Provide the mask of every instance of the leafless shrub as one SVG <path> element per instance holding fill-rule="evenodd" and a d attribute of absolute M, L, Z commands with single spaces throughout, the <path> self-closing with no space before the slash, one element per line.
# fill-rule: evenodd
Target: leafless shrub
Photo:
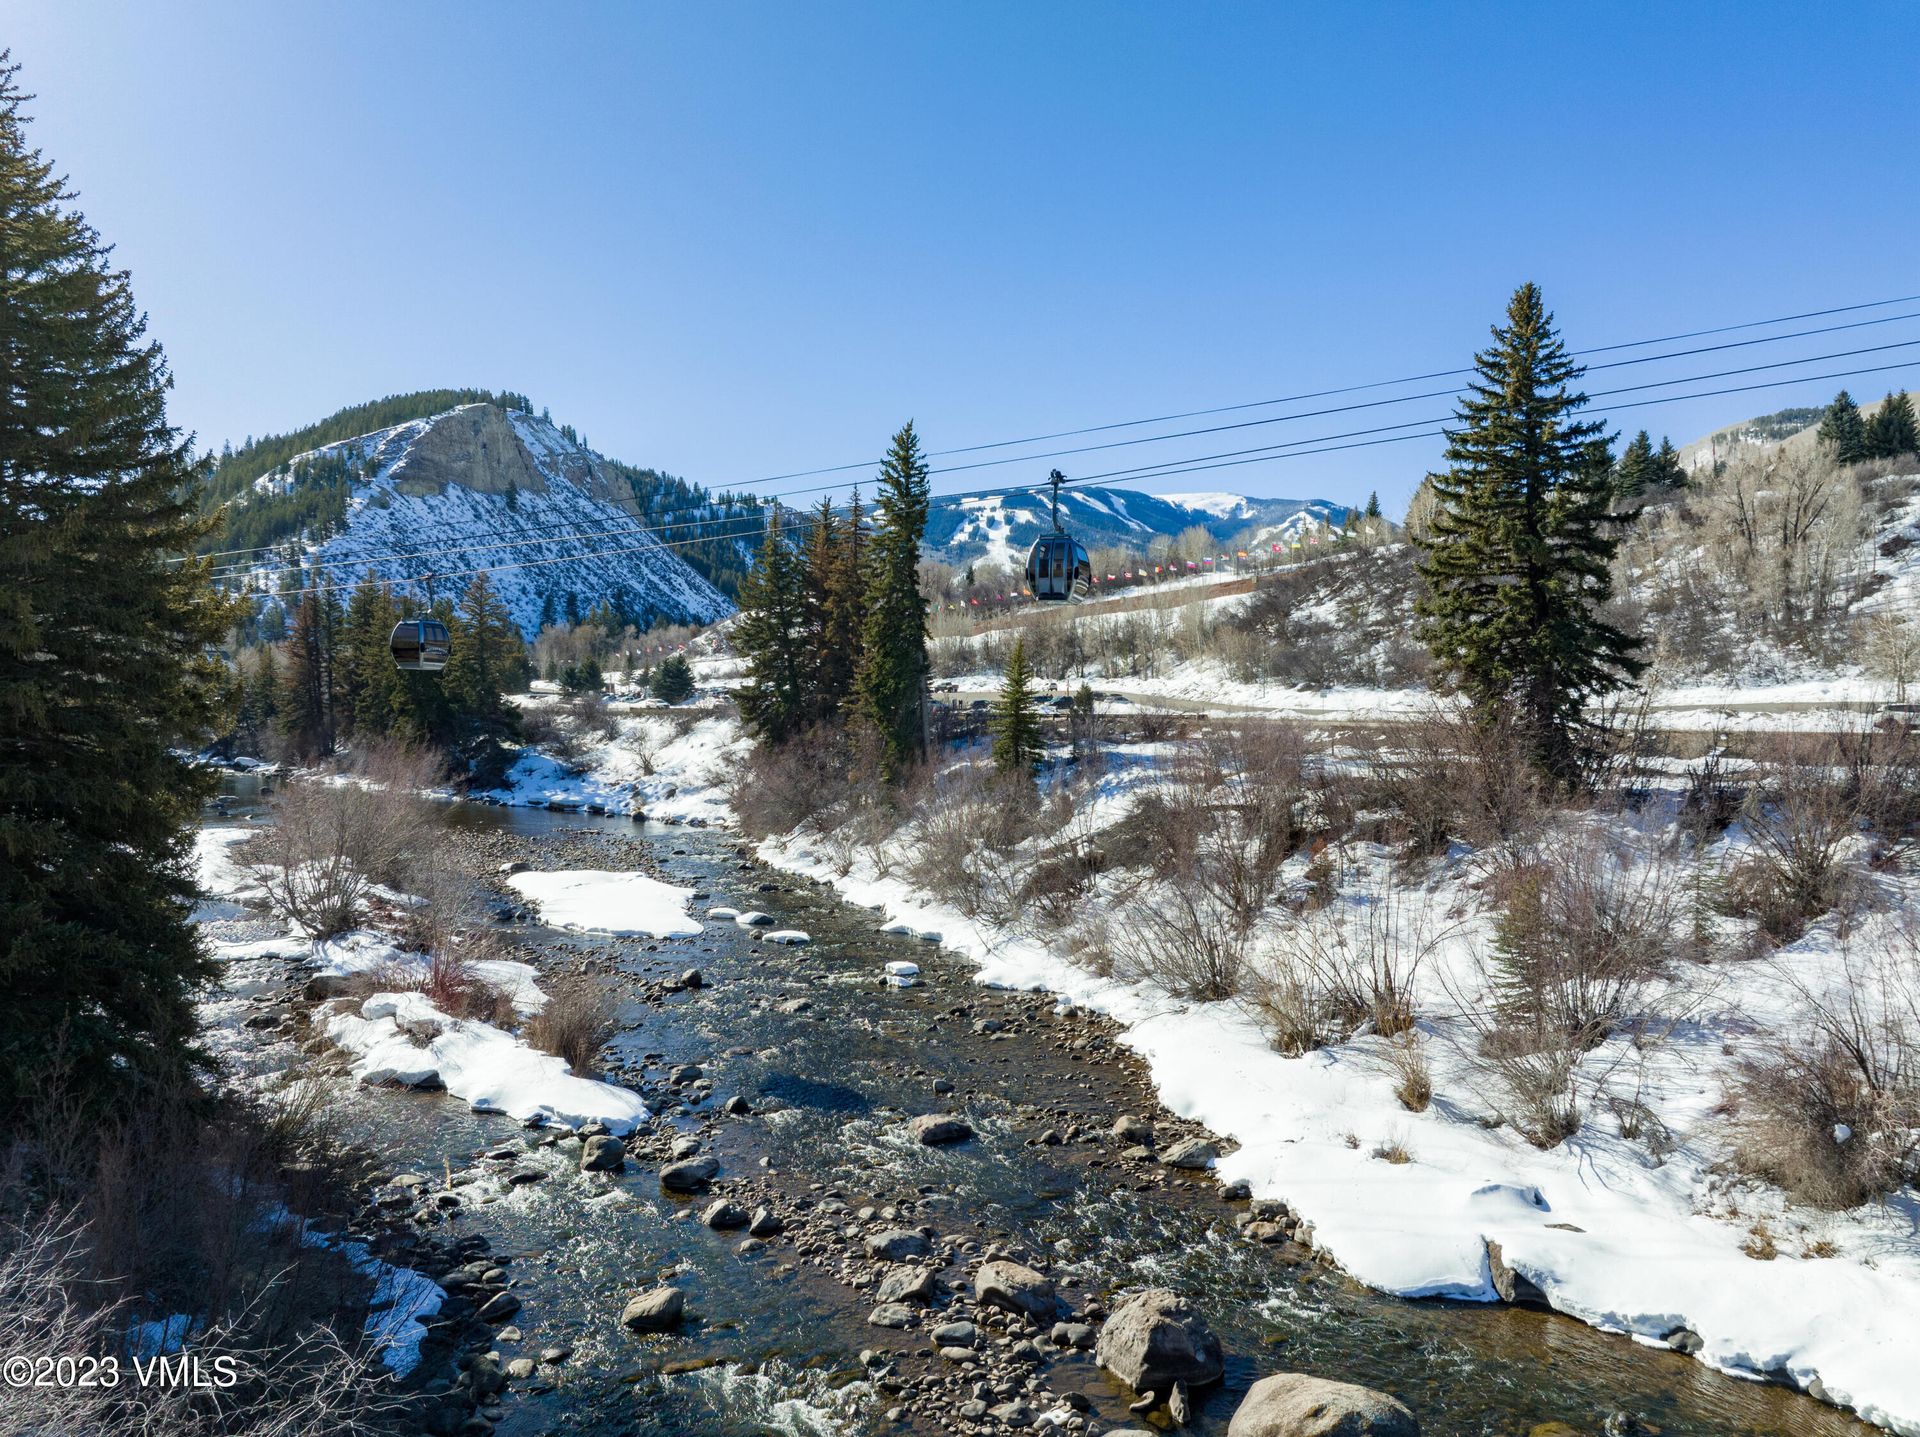
<path fill-rule="evenodd" d="M 1116 957 L 1116 972 L 1127 979 L 1149 979 L 1175 996 L 1194 1001 L 1218 1001 L 1233 997 L 1240 991 L 1248 927 L 1218 903 L 1190 867 L 1163 878 L 1142 883 L 1126 896 L 1116 912 L 1117 925 L 1124 933 L 1124 941 Z"/>
<path fill-rule="evenodd" d="M 1452 839 L 1482 846 L 1522 834 L 1536 825 L 1543 810 L 1542 785 L 1511 723 L 1504 719 L 1485 720 L 1437 707 L 1397 730 L 1394 747 L 1377 755 L 1362 782 L 1372 801 L 1396 814 L 1398 831 L 1413 857 L 1443 852 Z"/>
<path fill-rule="evenodd" d="M 1299 952 L 1280 944 L 1267 956 L 1264 962 L 1250 971 L 1243 982 L 1241 1001 L 1275 1050 L 1288 1057 L 1298 1057 L 1345 1037 L 1345 1029 L 1330 1003 L 1319 968 Z"/>
<path fill-rule="evenodd" d="M 1017 923 L 1024 917 L 1024 902 L 1032 881 L 1034 860 L 1021 849 L 1040 824 L 1042 803 L 1030 783 L 986 765 L 969 765 L 930 778 L 914 806 L 912 837 L 906 848 L 906 871 L 914 882 L 969 913 L 1004 923 Z"/>
<path fill-rule="evenodd" d="M 1564 1034 L 1586 1049 L 1596 1045 L 1641 1005 L 1646 989 L 1685 944 L 1684 896 L 1671 863 L 1658 853 L 1618 841 L 1592 827 L 1555 831 L 1513 851 L 1494 882 L 1505 906 L 1496 928 L 1498 998 L 1505 1015 L 1523 1029 L 1541 1027 Z"/>
<path fill-rule="evenodd" d="M 522 1032 L 533 1047 L 562 1058 L 578 1073 L 588 1074 L 597 1070 L 598 1055 L 618 1032 L 619 1000 L 609 988 L 589 975 L 577 974 L 551 984 L 545 1005 L 528 1019 Z"/>
<path fill-rule="evenodd" d="M 1687 769 L 1679 813 L 1682 829 L 1692 837 L 1698 846 L 1717 840 L 1738 814 L 1745 799 L 1745 790 L 1730 777 L 1724 750 L 1716 746 Z"/>
<path fill-rule="evenodd" d="M 232 1359 L 239 1381 L 230 1388 L 132 1381 L 132 1359 L 153 1355 L 129 1350 L 125 1336 L 130 1304 L 101 1299 L 99 1286 L 89 1278 L 91 1232 L 74 1214 L 49 1211 L 30 1223 L 0 1231 L 0 1361 L 7 1369 L 45 1357 L 116 1359 L 128 1378 L 116 1384 L 64 1383 L 13 1385 L 0 1409 L 0 1437 L 294 1437 L 368 1437 L 384 1428 L 397 1404 L 383 1395 L 378 1352 L 344 1343 L 330 1327 L 315 1323 L 294 1340 L 263 1340 L 252 1309 L 201 1323 L 185 1339 L 185 1349 L 210 1364 L 217 1358 Z"/>
<path fill-rule="evenodd" d="M 274 800 L 274 823 L 248 842 L 244 856 L 259 864 L 271 904 L 313 937 L 331 936 L 352 928 L 373 882 L 405 887 L 409 863 L 437 826 L 428 801 L 419 795 L 440 779 L 440 759 L 426 751 L 395 743 L 368 744 L 330 773 L 298 775 L 284 786 Z"/>
<path fill-rule="evenodd" d="M 822 725 L 782 745 L 758 744 L 744 763 L 732 789 L 731 802 L 745 832 L 759 838 L 801 829 L 824 834 L 849 818 L 853 801 L 852 787 L 860 764 L 853 738 L 840 726 Z"/>
<path fill-rule="evenodd" d="M 1497 922 L 1495 951 L 1482 970 L 1492 998 L 1483 1005 L 1470 995 L 1454 994 L 1477 1037 L 1475 1059 L 1502 1095 L 1503 1116 L 1538 1146 L 1549 1147 L 1578 1131 L 1583 1116 L 1574 1080 L 1582 1059 L 1626 1021 L 1644 1016 L 1651 986 L 1670 965 L 1684 903 L 1667 860 L 1653 852 L 1641 852 L 1584 826 L 1550 833 L 1514 850 L 1494 879 L 1503 910 Z"/>
<path fill-rule="evenodd" d="M 1774 744 L 1741 808 L 1739 821 L 1752 847 L 1725 875 L 1725 902 L 1730 913 L 1756 918 L 1763 932 L 1777 942 L 1790 942 L 1803 932 L 1809 920 L 1835 907 L 1846 894 L 1849 876 L 1840 859 L 1859 815 L 1858 792 L 1849 786 L 1839 754 L 1830 741 L 1788 737 Z"/>
<path fill-rule="evenodd" d="M 398 962 L 383 965 L 369 975 L 370 992 L 417 992 L 448 1018 L 486 1023 L 498 1027 L 512 1026 L 517 1016 L 511 994 L 484 979 L 474 967 L 461 956 L 443 949 L 426 955 L 424 963 Z"/>
<path fill-rule="evenodd" d="M 1847 1209 L 1913 1181 L 1920 1163 L 1920 951 L 1911 927 L 1896 944 L 1871 954 L 1847 953 L 1836 985 L 1821 990 L 1788 977 L 1802 1004 L 1802 1018 L 1771 1052 L 1742 1062 L 1730 1092 L 1736 1160 L 1744 1170 L 1779 1184 L 1799 1201 L 1827 1209 Z"/>
<path fill-rule="evenodd" d="M 1387 1042 L 1381 1050 L 1381 1058 L 1394 1080 L 1394 1093 L 1402 1107 L 1412 1112 L 1424 1112 L 1430 1104 L 1433 1094 L 1433 1085 L 1430 1065 L 1416 1030 L 1410 1028 Z"/>

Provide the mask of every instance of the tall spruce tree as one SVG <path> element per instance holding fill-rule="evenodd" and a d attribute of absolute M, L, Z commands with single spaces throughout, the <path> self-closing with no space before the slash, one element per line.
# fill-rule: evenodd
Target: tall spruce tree
<path fill-rule="evenodd" d="M 189 829 L 212 783 L 174 751 L 226 729 L 226 668 L 215 655 L 238 611 L 212 588 L 204 561 L 169 562 L 192 551 L 208 529 L 194 514 L 200 467 L 164 411 L 169 375 L 128 284 L 48 160 L 30 145 L 16 66 L 0 51 L 0 993 L 0 1130 L 26 1116 L 31 1096 L 74 1098 L 95 1112 L 152 1084 L 188 1080 L 196 1064 L 193 994 L 211 968 L 187 919 L 195 889 Z"/>
<path fill-rule="evenodd" d="M 1868 426 L 1866 444 L 1869 457 L 1891 459 L 1920 452 L 1920 426 L 1916 422 L 1915 408 L 1909 395 L 1904 391 L 1895 394 L 1890 392 Z"/>
<path fill-rule="evenodd" d="M 919 586 L 920 546 L 930 507 L 929 471 L 911 420 L 894 437 L 879 471 L 875 512 L 876 526 L 868 547 L 863 653 L 856 683 L 858 711 L 881 738 L 883 771 L 891 779 L 922 751 L 924 690 L 928 669 L 926 650 L 926 603 Z"/>
<path fill-rule="evenodd" d="M 1366 518 L 1376 520 L 1383 517 L 1381 508 L 1376 491 L 1370 493 L 1364 512 Z"/>
<path fill-rule="evenodd" d="M 1818 430 L 1818 437 L 1838 463 L 1854 463 L 1869 457 L 1867 426 L 1857 405 L 1846 390 L 1841 390 L 1826 409 Z"/>
<path fill-rule="evenodd" d="M 326 650 L 326 623 L 320 601 L 312 590 L 305 592 L 295 609 L 282 668 L 278 723 L 294 752 L 304 759 L 333 752 L 334 745 L 329 659 Z"/>
<path fill-rule="evenodd" d="M 485 763 L 498 757 L 494 750 L 518 732 L 516 711 L 504 701 L 504 694 L 526 682 L 525 644 L 508 608 L 484 571 L 471 577 L 451 628 L 452 652 L 441 679 L 456 728 L 456 752 L 470 763 Z"/>
<path fill-rule="evenodd" d="M 805 726 L 809 716 L 810 683 L 806 635 L 811 616 L 806 612 L 803 568 L 784 532 L 781 507 L 776 503 L 770 508 L 766 531 L 757 559 L 741 583 L 738 600 L 741 612 L 733 633 L 734 647 L 746 659 L 748 683 L 736 696 L 744 723 L 759 737 L 772 744 L 785 743 Z"/>
<path fill-rule="evenodd" d="M 824 607 L 819 626 L 818 662 L 815 685 L 820 716 L 826 720 L 844 715 L 852 699 L 863 647 L 866 592 L 864 565 L 867 534 L 860 492 L 857 486 L 838 528 L 836 545 L 824 583 Z"/>
<path fill-rule="evenodd" d="M 1010 655 L 1000 691 L 995 703 L 990 726 L 993 735 L 992 758 L 1001 773 L 1031 773 L 1041 753 L 1041 734 L 1032 691 L 1033 673 L 1025 651 L 1024 637 L 1017 637 Z"/>
<path fill-rule="evenodd" d="M 1456 678 L 1483 720 L 1510 716 L 1541 771 L 1561 785 L 1577 781 L 1586 749 L 1586 704 L 1635 680 L 1645 665 L 1634 655 L 1640 641 L 1599 617 L 1611 593 L 1613 481 L 1604 424 L 1573 417 L 1587 400 L 1570 387 L 1583 371 L 1568 356 L 1536 287 L 1528 283 L 1516 292 L 1491 347 L 1475 356 L 1475 377 L 1457 411 L 1460 427 L 1448 430 L 1447 472 L 1431 476 L 1437 501 L 1428 529 L 1416 537 L 1426 590 L 1418 602 L 1422 636 L 1440 664 Z"/>
<path fill-rule="evenodd" d="M 1648 431 L 1642 428 L 1627 445 L 1616 462 L 1614 469 L 1614 486 L 1617 496 L 1623 500 L 1634 499 L 1644 494 L 1654 484 L 1656 459 L 1654 448 Z"/>

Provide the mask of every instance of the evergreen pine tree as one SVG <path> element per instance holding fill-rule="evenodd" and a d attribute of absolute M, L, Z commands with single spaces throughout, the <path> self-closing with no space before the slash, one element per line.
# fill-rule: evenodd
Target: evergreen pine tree
<path fill-rule="evenodd" d="M 806 725 L 809 686 L 803 645 L 808 616 L 804 613 L 801 566 L 782 530 L 781 509 L 777 503 L 770 510 L 765 536 L 756 562 L 742 581 L 739 597 L 740 613 L 733 635 L 734 648 L 746 659 L 749 682 L 736 696 L 744 723 L 760 737 L 773 744 L 784 743 Z"/>
<path fill-rule="evenodd" d="M 1614 466 L 1614 487 L 1617 497 L 1623 500 L 1630 500 L 1641 496 L 1653 485 L 1655 477 L 1655 452 L 1648 431 L 1642 428 L 1627 445 Z"/>
<path fill-rule="evenodd" d="M 1382 519 L 1383 515 L 1376 491 L 1370 493 L 1364 512 L 1367 519 L 1374 520 Z"/>
<path fill-rule="evenodd" d="M 1560 784 L 1571 784 L 1581 773 L 1585 703 L 1635 680 L 1645 665 L 1633 653 L 1641 642 L 1598 616 L 1611 593 L 1609 563 L 1619 542 L 1609 534 L 1613 488 L 1603 424 L 1573 418 L 1586 399 L 1568 387 L 1583 372 L 1568 356 L 1535 285 L 1516 291 L 1493 346 L 1475 356 L 1476 376 L 1458 409 L 1459 427 L 1448 431 L 1448 471 L 1432 476 L 1437 502 L 1427 532 L 1417 538 L 1426 590 L 1417 604 L 1424 639 L 1441 665 L 1455 675 L 1482 719 L 1511 718 L 1540 770 Z"/>
<path fill-rule="evenodd" d="M 1664 436 L 1660 447 L 1653 456 L 1652 467 L 1652 483 L 1656 488 L 1673 489 L 1685 487 L 1688 483 L 1688 475 L 1670 438 Z"/>
<path fill-rule="evenodd" d="M 843 716 L 852 702 L 863 649 L 867 595 L 865 565 L 868 534 L 860 491 L 856 486 L 839 530 L 836 550 L 826 581 L 819 642 L 822 657 L 816 681 L 822 718 Z"/>
<path fill-rule="evenodd" d="M 677 704 L 692 696 L 695 688 L 695 682 L 690 663 L 685 656 L 676 654 L 665 659 L 654 671 L 650 678 L 649 689 L 653 697 L 667 704 Z"/>
<path fill-rule="evenodd" d="M 919 587 L 920 546 L 929 511 L 929 471 L 910 420 L 894 437 L 879 473 L 875 531 L 868 546 L 864 645 L 856 685 L 858 710 L 881 738 L 883 772 L 892 779 L 922 748 L 922 709 L 927 671 L 925 601 Z"/>
<path fill-rule="evenodd" d="M 167 364 L 108 249 L 76 210 L 50 162 L 28 144 L 16 67 L 0 52 L 0 416 L 0 993 L 0 1130 L 24 1117 L 31 1097 L 73 1096 L 95 1113 L 146 1085 L 188 1078 L 196 1062 L 193 992 L 212 972 L 188 917 L 195 890 L 189 829 L 213 783 L 174 752 L 225 730 L 226 666 L 213 656 L 239 612 L 211 586 L 205 561 L 169 562 L 169 555 L 191 554 L 208 529 L 194 514 L 200 471 L 166 414 Z"/>
<path fill-rule="evenodd" d="M 304 759 L 333 752 L 334 736 L 331 730 L 322 608 L 316 594 L 309 589 L 295 609 L 282 670 L 278 721 L 294 752 Z"/>
<path fill-rule="evenodd" d="M 523 641 L 511 615 L 486 573 L 480 572 L 469 581 L 451 629 L 452 651 L 441 681 L 452 711 L 460 755 L 470 761 L 487 757 L 487 752 L 517 733 L 517 712 L 504 702 L 504 694 L 524 683 L 526 662 Z"/>
<path fill-rule="evenodd" d="M 1827 408 L 1818 430 L 1818 436 L 1838 463 L 1853 463 L 1869 457 L 1867 427 L 1857 405 L 1846 390 L 1841 390 Z"/>
<path fill-rule="evenodd" d="M 1908 394 L 1903 391 L 1897 394 L 1890 393 L 1868 426 L 1867 449 L 1870 457 L 1893 459 L 1920 452 L 1920 426 L 1916 425 L 1915 408 Z"/>
<path fill-rule="evenodd" d="M 1041 735 L 1032 692 L 1032 671 L 1025 652 L 1024 637 L 1017 637 L 1010 654 L 1001 689 L 995 703 L 990 726 L 993 737 L 992 755 L 995 765 L 1002 773 L 1031 772 L 1041 753 Z"/>

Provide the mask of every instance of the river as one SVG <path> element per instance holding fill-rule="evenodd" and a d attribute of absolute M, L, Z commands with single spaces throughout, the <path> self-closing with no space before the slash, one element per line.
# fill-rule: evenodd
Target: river
<path fill-rule="evenodd" d="M 1122 1160 L 1111 1141 L 1044 1142 L 1076 1126 L 1101 1134 L 1123 1112 L 1177 1126 L 1144 1095 L 1141 1067 L 1085 1015 L 1061 1014 L 1042 995 L 993 993 L 935 946 L 875 933 L 876 917 L 815 885 L 757 865 L 726 832 L 461 804 L 448 817 L 483 863 L 510 856 L 540 867 L 637 867 L 710 895 L 693 904 L 761 908 L 814 938 L 805 949 L 774 948 L 727 921 L 683 941 L 614 940 L 515 923 L 512 936 L 546 966 L 589 961 L 628 993 L 611 1070 L 642 1089 L 665 1123 L 701 1135 L 728 1180 L 752 1179 L 755 1197 L 800 1219 L 832 1207 L 893 1209 L 902 1223 L 1047 1258 L 1065 1296 L 1078 1303 L 1146 1284 L 1174 1287 L 1198 1301 L 1227 1350 L 1226 1382 L 1201 1395 L 1191 1432 L 1221 1435 L 1248 1384 L 1275 1370 L 1305 1371 L 1388 1390 L 1414 1409 L 1428 1437 L 1488 1437 L 1655 1432 L 1671 1437 L 1856 1437 L 1875 1430 L 1790 1390 L 1721 1376 L 1687 1358 L 1540 1312 L 1496 1305 L 1404 1301 L 1368 1291 L 1303 1253 L 1245 1242 L 1212 1180 Z M 742 1254 L 739 1233 L 712 1232 L 691 1217 L 706 1202 L 663 1193 L 652 1160 L 636 1159 L 620 1177 L 576 1172 L 572 1145 L 547 1145 L 509 1120 L 476 1116 L 445 1095 L 369 1089 L 358 1103 L 361 1135 L 401 1169 L 469 1172 L 507 1147 L 548 1176 L 521 1187 L 491 1183 L 450 1221 L 483 1232 L 511 1272 L 520 1340 L 498 1344 L 506 1358 L 564 1345 L 572 1355 L 516 1387 L 500 1409 L 498 1432 L 603 1437 L 976 1430 L 944 1406 L 891 1423 L 883 1415 L 941 1371 L 923 1328 L 896 1332 L 865 1323 L 873 1298 L 843 1285 L 844 1260 L 801 1255 L 780 1238 Z M 1084 1394 L 1097 1430 L 1129 1425 L 1128 1394 L 1080 1351 L 1051 1356 L 1037 1374 L 1048 1391 Z M 632 1337 L 616 1322 L 625 1298 L 667 1277 L 686 1290 L 693 1320 L 674 1336 Z M 923 1148 L 900 1133 L 905 1117 L 938 1110 L 967 1115 L 977 1136 L 952 1148 Z M 880 985 L 882 963 L 898 956 L 918 961 L 925 981 L 905 991 Z M 703 972 L 700 989 L 662 993 L 659 981 L 692 966 Z M 863 1351 L 891 1359 L 888 1392 L 867 1380 Z M 671 1082 L 673 1067 L 701 1066 L 711 1090 Z M 722 1119 L 718 1106 L 737 1094 L 753 1113 Z"/>

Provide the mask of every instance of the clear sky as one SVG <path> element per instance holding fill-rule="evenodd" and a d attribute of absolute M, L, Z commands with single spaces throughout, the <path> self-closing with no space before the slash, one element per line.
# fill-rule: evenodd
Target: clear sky
<path fill-rule="evenodd" d="M 720 487 L 872 456 L 908 416 L 933 450 L 1451 368 L 1465 362 L 1519 281 L 1538 280 L 1576 349 L 1920 292 L 1920 4 L 1348 5 L 1189 3 L 554 4 L 0 0 L 0 39 L 22 66 L 37 142 L 69 173 L 89 217 L 116 246 L 176 371 L 175 418 L 213 448 L 395 390 L 466 384 L 523 390 L 608 453 Z M 1144 486 L 1402 502 L 1438 452 L 1428 439 L 1194 474 Z M 1433 402 L 943 477 L 943 490 L 1035 478 L 1056 461 L 1072 475 L 1445 413 Z M 1593 390 L 1920 337 L 1917 321 L 1593 375 Z M 1682 441 L 1744 415 L 1827 399 L 1837 382 L 1809 383 L 1618 414 Z M 1920 361 L 1849 382 L 1857 395 L 1920 382 Z M 1784 373 L 1910 362 L 1917 347 Z"/>

